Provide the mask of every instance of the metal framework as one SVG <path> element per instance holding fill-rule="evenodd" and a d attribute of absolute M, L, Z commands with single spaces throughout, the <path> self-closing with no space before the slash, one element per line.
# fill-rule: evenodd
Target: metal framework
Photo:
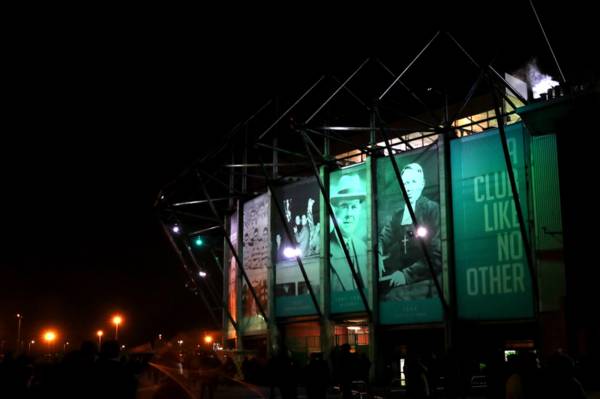
<path fill-rule="evenodd" d="M 538 295 L 537 278 L 512 165 L 510 161 L 504 127 L 504 117 L 515 113 L 502 111 L 499 96 L 516 109 L 504 90 L 509 91 L 523 103 L 528 103 L 494 68 L 491 63 L 484 66 L 477 62 L 450 33 L 438 31 L 424 46 L 399 74 L 395 74 L 378 58 L 369 58 L 363 61 L 344 79 L 322 75 L 282 112 L 267 116 L 264 131 L 258 123 L 250 130 L 249 123 L 258 121 L 277 101 L 270 100 L 226 135 L 224 143 L 215 151 L 208 154 L 183 172 L 179 178 L 164 188 L 157 206 L 166 233 L 188 273 L 184 255 L 178 245 L 178 239 L 185 239 L 185 233 L 176 238 L 166 225 L 166 219 L 173 215 L 195 223 L 193 234 L 219 230 L 237 264 L 260 314 L 268 325 L 276 327 L 276 322 L 262 305 L 244 267 L 243 261 L 229 238 L 223 220 L 231 211 L 236 199 L 250 198 L 257 193 L 269 191 L 274 199 L 277 215 L 290 242 L 297 244 L 277 197 L 276 186 L 299 176 L 311 175 L 316 177 L 327 214 L 332 222 L 353 279 L 357 286 L 366 317 L 375 322 L 368 298 L 344 240 L 330 200 L 328 190 L 321 178 L 318 168 L 335 169 L 343 160 L 330 155 L 332 146 L 355 150 L 364 155 L 379 156 L 386 149 L 414 228 L 420 224 L 409 200 L 394 154 L 401 152 L 390 140 L 397 139 L 409 150 L 416 139 L 408 137 L 410 133 L 427 132 L 427 136 L 443 136 L 445 149 L 463 126 L 453 128 L 452 123 L 467 109 L 482 82 L 486 82 L 490 88 L 504 156 L 526 255 L 537 311 Z M 449 117 L 447 103 L 442 105 L 442 118 L 437 117 L 431 108 L 402 79 L 435 42 L 445 38 L 478 69 L 477 73 L 459 108 Z M 323 111 L 340 97 L 344 92 L 366 112 L 365 121 L 371 126 L 362 126 L 351 123 L 345 126 L 336 120 L 331 123 Z M 391 77 L 391 82 L 371 100 L 366 99 L 350 88 L 351 84 L 364 73 L 368 65 L 378 68 L 382 75 Z M 397 99 L 390 99 L 396 84 L 402 87 L 407 100 L 415 101 L 423 112 L 407 114 L 401 110 L 395 114 L 419 128 L 387 124 L 381 113 L 383 109 L 393 108 Z M 418 240 L 444 311 L 447 328 L 451 329 L 456 317 L 454 296 L 446 297 L 434 270 L 430 254 L 423 240 Z M 172 202 L 167 201 L 163 193 L 174 189 L 182 178 L 188 175 L 195 176 L 203 198 L 179 198 Z M 295 258 L 307 288 L 317 316 L 322 320 L 328 317 L 328 311 L 322 310 L 301 258 Z M 316 104 L 306 104 L 306 100 L 327 83 L 334 83 L 334 89 L 325 89 L 325 100 Z M 238 324 L 224 301 L 219 302 L 229 321 L 238 331 Z M 188 256 L 198 268 L 198 262 L 191 247 L 183 244 Z M 260 168 L 262 175 L 248 174 L 248 168 Z M 422 120 L 418 113 L 427 114 L 433 119 L 433 123 Z M 450 273 L 454 272 L 453 257 L 451 253 L 448 260 Z M 448 150 L 444 153 L 446 169 L 450 167 Z M 222 273 L 227 273 L 212 253 Z M 207 298 L 200 292 L 202 298 L 209 308 Z M 451 189 L 450 182 L 446 180 L 446 190 Z M 333 269 L 327 260 L 327 270 Z M 305 120 L 301 125 L 294 120 Z M 378 145 L 382 140 L 386 145 Z"/>

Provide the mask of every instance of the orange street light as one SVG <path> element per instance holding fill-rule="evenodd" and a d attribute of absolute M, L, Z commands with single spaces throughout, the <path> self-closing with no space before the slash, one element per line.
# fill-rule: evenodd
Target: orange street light
<path fill-rule="evenodd" d="M 49 343 L 51 343 L 55 340 L 57 336 L 55 332 L 51 330 L 49 330 L 44 333 L 44 340 Z"/>
<path fill-rule="evenodd" d="M 57 333 L 53 330 L 48 330 L 43 334 L 43 338 L 46 342 L 48 346 L 48 350 L 50 354 L 51 351 L 51 347 L 53 343 L 57 338 Z"/>
<path fill-rule="evenodd" d="M 206 335 L 204 338 L 204 342 L 207 344 L 211 344 L 213 341 L 213 337 L 210 335 Z"/>
<path fill-rule="evenodd" d="M 98 330 L 96 333 L 96 334 L 98 338 L 98 344 L 99 348 L 101 347 L 102 339 L 103 334 L 104 336 L 104 332 L 102 330 Z"/>
<path fill-rule="evenodd" d="M 118 330 L 119 326 L 123 321 L 123 320 L 122 316 L 118 315 L 115 315 L 112 319 L 112 323 L 115 324 L 115 340 L 118 340 Z"/>

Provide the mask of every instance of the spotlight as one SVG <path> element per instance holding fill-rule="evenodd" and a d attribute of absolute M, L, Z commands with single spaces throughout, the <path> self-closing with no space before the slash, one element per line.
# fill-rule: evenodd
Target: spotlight
<path fill-rule="evenodd" d="M 301 251 L 299 248 L 287 247 L 286 247 L 283 252 L 284 256 L 287 258 L 291 258 L 300 257 L 301 255 Z"/>

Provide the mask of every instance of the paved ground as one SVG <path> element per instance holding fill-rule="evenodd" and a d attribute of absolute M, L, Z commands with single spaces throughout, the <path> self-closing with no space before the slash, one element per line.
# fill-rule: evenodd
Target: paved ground
<path fill-rule="evenodd" d="M 142 375 L 139 381 L 139 386 L 137 399 L 200 399 L 199 386 L 191 386 L 184 378 L 176 373 L 167 376 L 163 374 L 156 380 L 149 374 Z M 269 388 L 257 386 L 240 382 L 232 382 L 227 384 L 220 384 L 215 392 L 214 399 L 277 399 L 281 397 L 277 390 L 272 397 Z M 405 392 L 401 390 L 384 394 L 383 390 L 375 389 L 376 394 L 375 398 L 387 399 L 406 398 Z M 600 391 L 598 392 L 588 392 L 588 399 L 600 399 Z M 327 397 L 329 399 L 340 399 L 341 395 L 337 392 L 330 392 Z M 306 395 L 305 391 L 301 386 L 298 390 L 298 399 L 305 399 Z M 472 395 L 467 399 L 484 399 L 485 395 Z M 366 398 L 366 395 L 361 395 L 357 392 L 356 398 L 361 399 Z M 439 399 L 443 399 L 443 396 L 434 396 Z"/>

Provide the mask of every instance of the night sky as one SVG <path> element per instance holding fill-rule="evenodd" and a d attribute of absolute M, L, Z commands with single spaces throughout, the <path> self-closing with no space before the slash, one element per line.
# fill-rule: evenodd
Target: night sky
<path fill-rule="evenodd" d="M 459 11 L 429 19 L 420 14 L 398 16 L 397 29 L 386 21 L 372 30 L 360 25 L 333 27 L 324 19 L 308 26 L 297 20 L 289 26 L 280 19 L 273 25 L 251 26 L 216 40 L 220 33 L 204 27 L 186 33 L 161 27 L 149 30 L 135 28 L 60 29 L 13 36 L 3 80 L 3 129 L 0 151 L 1 210 L 0 293 L 0 340 L 16 341 L 16 313 L 23 313 L 23 339 L 38 339 L 43 326 L 56 326 L 73 342 L 91 338 L 98 327 L 110 331 L 109 316 L 119 310 L 126 318 L 120 336 L 131 345 L 143 343 L 160 333 L 169 336 L 195 328 L 212 327 L 201 301 L 184 287 L 186 276 L 160 227 L 152 205 L 160 189 L 233 126 L 274 95 L 290 89 L 292 98 L 314 81 L 318 72 L 341 67 L 343 77 L 366 56 L 376 53 L 400 70 L 439 27 L 447 27 L 475 49 L 475 33 L 495 29 L 471 18 L 482 14 L 470 14 L 458 24 Z M 553 42 L 566 74 L 586 76 L 598 67 L 586 55 L 592 26 L 586 23 L 586 10 L 553 10 L 539 4 L 551 35 L 564 37 Z M 548 61 L 546 48 L 515 49 L 502 44 L 498 63 L 508 62 L 511 50 L 521 60 L 536 54 Z M 491 33 L 490 40 L 520 34 L 519 24 L 536 23 L 526 6 L 506 33 Z M 501 29 L 510 14 L 506 9 L 492 21 Z M 540 40 L 537 26 L 523 27 L 521 32 Z M 562 21 L 580 18 L 581 24 L 574 29 L 561 26 Z M 403 48 L 408 48 L 405 58 L 398 59 Z"/>

